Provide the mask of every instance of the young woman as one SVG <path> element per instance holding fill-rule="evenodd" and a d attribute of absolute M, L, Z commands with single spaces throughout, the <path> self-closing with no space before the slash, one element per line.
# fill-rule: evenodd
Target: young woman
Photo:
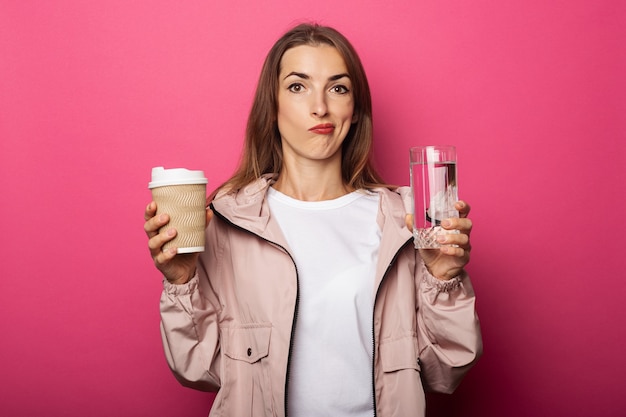
<path fill-rule="evenodd" d="M 207 250 L 199 255 L 176 255 L 175 250 L 162 251 L 162 246 L 177 234 L 171 228 L 159 234 L 158 229 L 168 223 L 168 215 L 155 216 L 156 204 L 152 201 L 145 210 L 145 228 L 153 261 L 165 277 L 161 306 L 163 340 L 169 365 L 180 383 L 197 389 L 218 391 L 210 416 L 420 416 L 424 414 L 424 388 L 451 393 L 481 353 L 482 345 L 471 283 L 463 268 L 469 262 L 471 221 L 467 217 L 469 205 L 457 202 L 460 218 L 443 221 L 444 228 L 461 232 L 444 236 L 440 250 L 415 250 L 405 207 L 409 189 L 386 186 L 371 164 L 372 136 L 372 113 L 369 87 L 360 60 L 350 43 L 333 28 L 301 24 L 284 35 L 270 50 L 263 67 L 248 122 L 243 157 L 237 172 L 213 194 L 207 214 Z"/>

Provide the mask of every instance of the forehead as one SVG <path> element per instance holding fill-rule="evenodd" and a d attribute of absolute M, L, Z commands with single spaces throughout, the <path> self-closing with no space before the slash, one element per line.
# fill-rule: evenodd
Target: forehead
<path fill-rule="evenodd" d="M 294 72 L 303 73 L 312 76 L 316 75 L 321 76 L 334 75 L 342 73 L 347 73 L 347 67 L 343 58 L 337 49 L 332 46 L 323 44 L 314 46 L 310 45 L 301 45 L 288 49 L 283 55 L 280 65 L 280 73 L 285 75 Z"/>

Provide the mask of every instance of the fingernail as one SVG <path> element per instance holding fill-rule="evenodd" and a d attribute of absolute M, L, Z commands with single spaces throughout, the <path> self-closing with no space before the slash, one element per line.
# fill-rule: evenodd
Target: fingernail
<path fill-rule="evenodd" d="M 161 214 L 159 217 L 159 221 L 161 222 L 165 222 L 167 219 L 165 214 Z"/>
<path fill-rule="evenodd" d="M 169 236 L 174 236 L 175 234 L 175 230 L 171 228 L 167 230 L 168 237 Z"/>
<path fill-rule="evenodd" d="M 452 223 L 451 222 L 450 220 L 446 220 L 442 221 L 442 226 L 445 227 L 450 227 Z"/>
<path fill-rule="evenodd" d="M 446 239 L 446 236 L 444 235 L 438 235 L 436 239 L 437 241 L 437 242 L 441 243 L 445 243 Z"/>

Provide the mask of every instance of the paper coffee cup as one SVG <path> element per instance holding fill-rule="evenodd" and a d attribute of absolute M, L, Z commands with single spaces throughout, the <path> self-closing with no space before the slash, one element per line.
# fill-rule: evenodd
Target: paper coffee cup
<path fill-rule="evenodd" d="M 182 168 L 166 169 L 162 167 L 153 167 L 150 185 L 153 199 L 157 205 L 157 215 L 164 213 L 170 215 L 170 222 L 161 229 L 174 228 L 178 231 L 176 237 L 162 246 L 164 250 L 175 246 L 178 254 L 204 251 L 205 245 L 206 210 L 206 185 L 208 181 L 202 171 L 195 171 Z"/>

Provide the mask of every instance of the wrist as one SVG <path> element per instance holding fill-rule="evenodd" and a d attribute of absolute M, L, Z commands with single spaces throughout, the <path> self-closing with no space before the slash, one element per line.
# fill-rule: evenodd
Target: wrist
<path fill-rule="evenodd" d="M 195 275 L 196 274 L 196 270 L 194 269 L 189 275 L 180 277 L 179 278 L 171 279 L 167 277 L 165 277 L 167 281 L 171 284 L 176 285 L 183 285 L 189 282 Z"/>

